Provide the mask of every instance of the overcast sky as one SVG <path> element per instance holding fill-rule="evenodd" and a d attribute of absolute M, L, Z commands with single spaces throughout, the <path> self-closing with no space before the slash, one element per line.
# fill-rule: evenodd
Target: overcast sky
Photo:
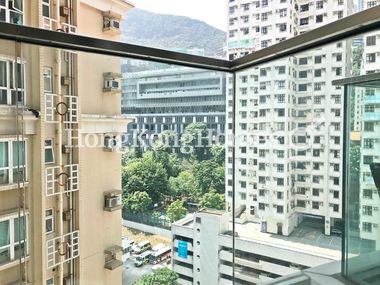
<path fill-rule="evenodd" d="M 138 8 L 158 13 L 178 15 L 185 16 L 203 21 L 213 26 L 225 31 L 226 29 L 226 22 L 227 16 L 226 12 L 227 6 L 227 0 L 132 0 L 131 2 Z"/>

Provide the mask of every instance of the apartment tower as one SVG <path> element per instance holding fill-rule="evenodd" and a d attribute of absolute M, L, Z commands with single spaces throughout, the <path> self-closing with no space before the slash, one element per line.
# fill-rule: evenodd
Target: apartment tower
<path fill-rule="evenodd" d="M 249 220 L 261 223 L 263 231 L 285 235 L 289 235 L 300 222 L 307 220 L 320 223 L 327 235 L 334 231 L 339 231 L 342 212 L 341 204 L 342 194 L 342 133 L 343 129 L 341 112 L 343 105 L 343 89 L 331 85 L 331 80 L 338 79 L 350 74 L 351 46 L 349 42 L 342 41 L 332 45 L 284 58 L 238 73 L 236 77 L 236 109 L 235 119 L 236 133 L 235 183 L 236 213 L 244 216 Z M 352 10 L 352 2 L 343 0 L 313 1 L 264 0 L 259 1 L 229 0 L 228 52 L 230 59 L 239 57 L 249 52 L 256 51 L 339 19 L 350 14 Z M 227 168 L 226 183 L 227 208 L 232 209 L 232 155 L 232 144 L 228 143 L 226 161 Z M 232 84 L 229 85 L 227 115 L 228 133 L 232 134 Z"/>
<path fill-rule="evenodd" d="M 121 155 L 116 151 L 117 145 L 115 138 L 120 133 L 125 132 L 129 119 L 121 117 L 121 95 L 119 90 L 109 90 L 119 82 L 121 63 L 120 59 L 110 57 L 2 41 L 0 49 L 0 284 L 121 284 L 122 280 L 119 256 L 121 240 L 120 210 L 121 206 Z M 28 0 L 0 1 L 0 20 L 20 25 L 26 25 L 59 32 L 77 34 L 118 41 L 120 36 L 120 22 L 133 5 L 125 0 Z"/>

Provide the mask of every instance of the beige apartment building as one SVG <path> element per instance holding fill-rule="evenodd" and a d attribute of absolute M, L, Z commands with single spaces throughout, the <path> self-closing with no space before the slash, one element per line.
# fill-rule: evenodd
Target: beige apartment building
<path fill-rule="evenodd" d="M 96 55 L 1 41 L 0 46 L 0 284 L 62 284 L 122 284 L 121 256 L 121 158 L 117 136 L 125 131 L 130 119 L 121 116 L 120 82 L 120 59 Z M 120 22 L 134 5 L 125 0 L 20 0 L 0 1 L 0 21 L 118 41 L 120 37 Z"/>

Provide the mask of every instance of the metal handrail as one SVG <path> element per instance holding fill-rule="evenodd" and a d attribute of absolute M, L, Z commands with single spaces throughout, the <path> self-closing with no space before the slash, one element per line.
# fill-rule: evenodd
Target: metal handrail
<path fill-rule="evenodd" d="M 380 6 L 376 6 L 371 8 L 344 18 L 268 47 L 238 59 L 231 61 L 200 56 L 187 54 L 154 48 L 87 37 L 78 35 L 52 31 L 6 23 L 0 23 L 0 39 L 14 40 L 19 42 L 80 51 L 138 59 L 192 67 L 225 72 L 235 72 L 280 58 L 313 48 L 316 48 L 337 41 L 346 39 L 362 33 L 369 32 L 380 28 Z"/>

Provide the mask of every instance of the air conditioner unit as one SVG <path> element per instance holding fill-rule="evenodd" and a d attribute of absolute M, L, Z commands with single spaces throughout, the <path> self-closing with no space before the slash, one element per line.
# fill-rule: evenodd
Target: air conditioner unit
<path fill-rule="evenodd" d="M 114 79 L 106 79 L 104 83 L 105 90 L 106 89 L 116 90 L 119 89 L 119 81 L 118 81 Z"/>
<path fill-rule="evenodd" d="M 117 195 L 119 196 L 106 197 L 105 200 L 105 207 L 108 208 L 113 208 L 118 207 L 122 205 L 122 200 L 121 195 Z"/>
<path fill-rule="evenodd" d="M 62 76 L 61 79 L 61 85 L 65 86 L 69 86 L 70 85 L 70 81 L 71 81 L 69 77 L 65 76 Z"/>
<path fill-rule="evenodd" d="M 120 29 L 120 21 L 116 19 L 111 19 L 110 21 L 110 25 L 111 27 L 116 29 Z"/>
<path fill-rule="evenodd" d="M 64 6 L 60 6 L 60 16 L 64 17 L 68 17 L 70 14 L 70 9 L 68 7 Z"/>
<path fill-rule="evenodd" d="M 64 211 L 63 214 L 63 220 L 65 221 L 69 221 L 73 218 L 72 217 L 70 209 L 69 211 Z"/>

